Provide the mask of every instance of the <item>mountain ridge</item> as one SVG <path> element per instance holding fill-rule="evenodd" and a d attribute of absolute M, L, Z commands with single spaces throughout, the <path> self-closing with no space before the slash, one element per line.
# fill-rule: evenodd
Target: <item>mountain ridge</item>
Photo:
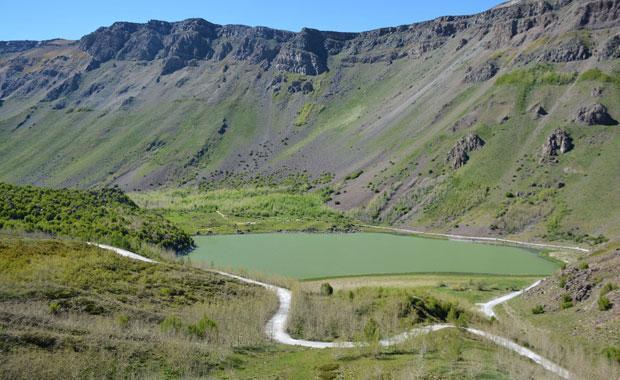
<path fill-rule="evenodd" d="M 118 185 L 130 192 L 184 185 L 209 187 L 259 183 L 280 183 L 291 177 L 327 178 L 333 193 L 330 205 L 369 221 L 420 226 L 459 233 L 526 234 L 572 240 L 584 236 L 619 235 L 618 215 L 588 202 L 572 207 L 585 194 L 599 194 L 605 202 L 617 202 L 614 151 L 618 144 L 618 128 L 595 120 L 618 120 L 618 64 L 620 41 L 620 2 L 616 0 L 586 1 L 518 1 L 471 16 L 446 16 L 420 23 L 357 33 L 323 32 L 308 28 L 296 33 L 260 27 L 220 26 L 197 18 L 178 22 L 118 23 L 103 27 L 77 41 L 53 40 L 46 42 L 0 43 L 0 173 L 0 181 L 61 187 L 96 187 Z M 552 148 L 554 130 L 564 141 L 573 140 L 573 150 Z M 486 144 L 468 150 L 458 143 L 467 135 Z M 551 222 L 560 218 L 560 228 Z"/>

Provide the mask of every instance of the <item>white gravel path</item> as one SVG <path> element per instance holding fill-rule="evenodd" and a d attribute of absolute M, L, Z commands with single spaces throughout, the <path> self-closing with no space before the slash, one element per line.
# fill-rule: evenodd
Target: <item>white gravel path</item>
<path fill-rule="evenodd" d="M 295 339 L 286 332 L 286 327 L 290 309 L 292 294 L 288 289 L 242 277 L 237 275 L 219 271 L 212 272 L 247 283 L 263 287 L 276 293 L 279 300 L 279 307 L 275 314 L 267 323 L 265 329 L 268 336 L 275 341 L 281 344 L 321 349 L 326 348 L 351 348 L 364 344 L 356 342 L 326 342 Z M 572 379 L 572 375 L 569 371 L 528 349 L 502 337 L 473 328 L 465 328 L 464 330 L 474 335 L 479 336 L 529 359 L 551 372 L 565 379 Z M 450 324 L 435 324 L 410 330 L 401 334 L 380 341 L 381 346 L 389 346 L 402 343 L 411 337 L 448 328 L 457 328 Z M 126 250 L 98 243 L 87 243 L 111 251 L 128 258 L 145 262 L 157 264 L 158 262 Z M 490 305 L 482 309 L 485 314 L 493 316 L 493 306 L 518 296 L 524 291 L 537 286 L 538 282 L 524 290 L 511 293 L 505 296 L 494 299 L 482 305 Z"/>
<path fill-rule="evenodd" d="M 525 292 L 538 286 L 543 280 L 538 280 L 527 288 L 504 295 L 493 299 L 485 303 L 481 303 L 477 304 L 479 307 L 481 312 L 490 318 L 493 317 L 498 318 L 494 311 L 494 307 L 500 304 L 508 301 L 520 295 Z"/>
<path fill-rule="evenodd" d="M 590 250 L 576 246 L 567 246 L 542 243 L 537 243 L 490 237 L 482 237 L 459 235 L 439 233 L 428 232 L 404 228 L 369 225 L 362 224 L 360 226 L 364 227 L 396 232 L 417 235 L 442 237 L 454 240 L 476 242 L 486 242 L 510 244 L 536 248 L 551 249 L 573 250 L 586 253 L 590 253 Z"/>

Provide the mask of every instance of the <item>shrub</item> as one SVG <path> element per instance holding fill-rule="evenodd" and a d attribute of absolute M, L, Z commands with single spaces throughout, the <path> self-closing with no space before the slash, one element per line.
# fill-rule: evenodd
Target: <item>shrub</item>
<path fill-rule="evenodd" d="M 612 283 L 606 283 L 602 288 L 600 292 L 601 295 L 605 295 L 610 292 L 618 288 L 617 287 L 617 286 Z"/>
<path fill-rule="evenodd" d="M 573 307 L 573 301 L 572 297 L 568 294 L 564 294 L 561 300 L 561 301 L 560 305 L 561 309 L 567 309 Z"/>
<path fill-rule="evenodd" d="M 559 286 L 560 288 L 564 288 L 566 286 L 567 280 L 567 276 L 565 275 L 561 275 L 559 279 Z"/>
<path fill-rule="evenodd" d="M 620 347 L 608 347 L 603 350 L 603 355 L 605 355 L 609 360 L 614 361 L 620 364 Z"/>
<path fill-rule="evenodd" d="M 379 327 L 377 322 L 372 318 L 370 318 L 366 323 L 364 327 L 364 336 L 367 341 L 371 342 L 379 340 Z"/>
<path fill-rule="evenodd" d="M 531 309 L 532 314 L 536 315 L 543 314 L 545 312 L 544 307 L 543 305 L 538 305 Z"/>
<path fill-rule="evenodd" d="M 610 301 L 608 297 L 604 295 L 600 295 L 598 301 L 598 307 L 600 311 L 605 311 L 610 310 L 613 305 Z"/>
<path fill-rule="evenodd" d="M 588 70 L 584 71 L 579 77 L 579 81 L 595 81 L 607 83 L 613 83 L 620 86 L 620 78 L 611 76 L 596 68 Z"/>
<path fill-rule="evenodd" d="M 324 296 L 331 296 L 333 293 L 333 287 L 328 283 L 323 283 L 321 286 L 320 290 L 320 294 Z"/>
<path fill-rule="evenodd" d="M 171 333 L 175 333 L 175 334 L 181 331 L 183 326 L 183 324 L 180 318 L 176 316 L 172 315 L 170 315 L 165 318 L 160 324 L 160 328 L 162 332 Z"/>
<path fill-rule="evenodd" d="M 61 306 L 59 302 L 54 301 L 49 304 L 49 310 L 50 314 L 57 314 L 60 312 Z"/>
<path fill-rule="evenodd" d="M 345 181 L 348 180 L 352 180 L 356 179 L 361 176 L 364 172 L 363 170 L 359 170 L 350 174 L 345 177 Z"/>
<path fill-rule="evenodd" d="M 589 266 L 587 262 L 584 262 L 580 263 L 578 268 L 581 270 L 585 270 L 589 268 Z"/>
<path fill-rule="evenodd" d="M 217 325 L 215 322 L 205 315 L 195 324 L 188 326 L 187 330 L 189 335 L 193 335 L 199 338 L 206 338 L 210 332 L 217 331 Z"/>
<path fill-rule="evenodd" d="M 121 314 L 116 317 L 116 320 L 120 328 L 125 329 L 129 324 L 129 316 L 128 316 L 124 314 Z"/>

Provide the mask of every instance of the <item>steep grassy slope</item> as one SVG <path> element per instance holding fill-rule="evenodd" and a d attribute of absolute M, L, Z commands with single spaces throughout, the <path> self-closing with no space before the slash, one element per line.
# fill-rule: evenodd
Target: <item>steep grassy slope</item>
<path fill-rule="evenodd" d="M 78 42 L 54 41 L 0 50 L 0 158 L 0 179 L 8 182 L 81 187 L 116 184 L 127 190 L 145 190 L 184 185 L 208 187 L 283 181 L 290 176 L 330 177 L 335 193 L 330 205 L 372 222 L 412 225 L 460 233 L 516 235 L 529 238 L 595 243 L 620 234 L 619 213 L 606 205 L 618 203 L 618 126 L 576 122 L 580 108 L 602 103 L 611 119 L 620 120 L 618 76 L 619 2 L 520 1 L 473 16 L 445 17 L 423 23 L 356 34 L 323 32 L 306 29 L 299 33 L 235 26 L 218 26 L 199 19 L 176 23 L 116 24 L 90 34 Z M 564 129 L 574 141 L 574 149 L 541 163 L 542 147 L 556 128 Z M 471 133 L 484 141 L 484 146 L 464 153 L 457 142 Z M 458 160 L 469 159 L 455 166 L 448 156 L 453 148 Z"/>
<path fill-rule="evenodd" d="M 184 254 L 194 246 L 190 236 L 157 214 L 141 209 L 117 188 L 89 191 L 62 189 L 58 190 L 41 188 L 30 186 L 17 186 L 0 183 L 0 228 L 29 232 L 40 232 L 67 237 L 79 238 L 89 241 L 106 242 L 114 245 L 148 254 L 153 253 L 149 245 Z"/>
<path fill-rule="evenodd" d="M 460 114 L 461 120 L 476 119 L 476 123 L 462 131 L 450 120 L 432 140 L 414 150 L 410 159 L 400 164 L 389 166 L 372 177 L 362 176 L 359 181 L 368 181 L 370 189 L 377 191 L 363 217 L 390 223 L 404 222 L 448 228 L 455 232 L 518 234 L 542 237 L 549 240 L 563 239 L 581 242 L 598 242 L 597 235 L 618 236 L 618 213 L 607 206 L 620 202 L 615 188 L 620 179 L 615 173 L 620 172 L 616 155 L 620 142 L 617 126 L 584 126 L 574 122 L 576 111 L 583 103 L 620 104 L 620 90 L 614 83 L 580 77 L 573 71 L 562 71 L 545 66 L 526 70 L 516 70 L 499 77 L 496 83 Z M 470 161 L 455 171 L 446 162 L 446 153 L 459 137 L 474 132 L 486 142 L 483 148 L 470 154 Z M 574 149 L 555 158 L 554 162 L 542 161 L 544 140 L 559 126 L 572 136 Z M 540 104 L 550 114 L 539 117 L 531 110 Z M 602 89 L 603 96 L 597 99 L 591 95 L 592 88 Z M 345 183 L 340 192 L 354 188 L 355 184 Z M 556 78 L 544 80 L 545 75 Z"/>
<path fill-rule="evenodd" d="M 544 281 L 541 286 L 528 292 L 524 296 L 498 308 L 501 324 L 514 336 L 520 336 L 534 345 L 549 350 L 556 359 L 564 357 L 567 362 L 573 362 L 575 366 L 580 368 L 583 377 L 606 378 L 617 378 L 620 374 L 620 293 L 620 245 L 616 242 L 606 245 L 601 249 Z M 598 372 L 592 372 L 592 368 L 599 368 Z"/>

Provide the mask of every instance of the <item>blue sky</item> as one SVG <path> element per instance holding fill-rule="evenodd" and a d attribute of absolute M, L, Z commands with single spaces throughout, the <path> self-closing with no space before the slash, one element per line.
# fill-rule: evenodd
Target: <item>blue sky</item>
<path fill-rule="evenodd" d="M 214 1 L 184 0 L 85 0 L 20 0 L 1 0 L 0 21 L 0 40 L 13 40 L 26 39 L 39 40 L 57 38 L 77 39 L 101 26 L 106 26 L 116 21 L 146 22 L 151 19 L 173 21 L 194 17 L 200 17 L 219 24 L 234 24 L 259 25 L 295 31 L 304 26 L 325 30 L 348 31 L 361 31 L 387 26 L 393 26 L 431 19 L 443 15 L 458 15 L 476 13 L 498 4 L 502 0 L 383 0 L 379 1 L 361 0 L 307 0 L 303 1 L 285 0 L 218 0 Z"/>

